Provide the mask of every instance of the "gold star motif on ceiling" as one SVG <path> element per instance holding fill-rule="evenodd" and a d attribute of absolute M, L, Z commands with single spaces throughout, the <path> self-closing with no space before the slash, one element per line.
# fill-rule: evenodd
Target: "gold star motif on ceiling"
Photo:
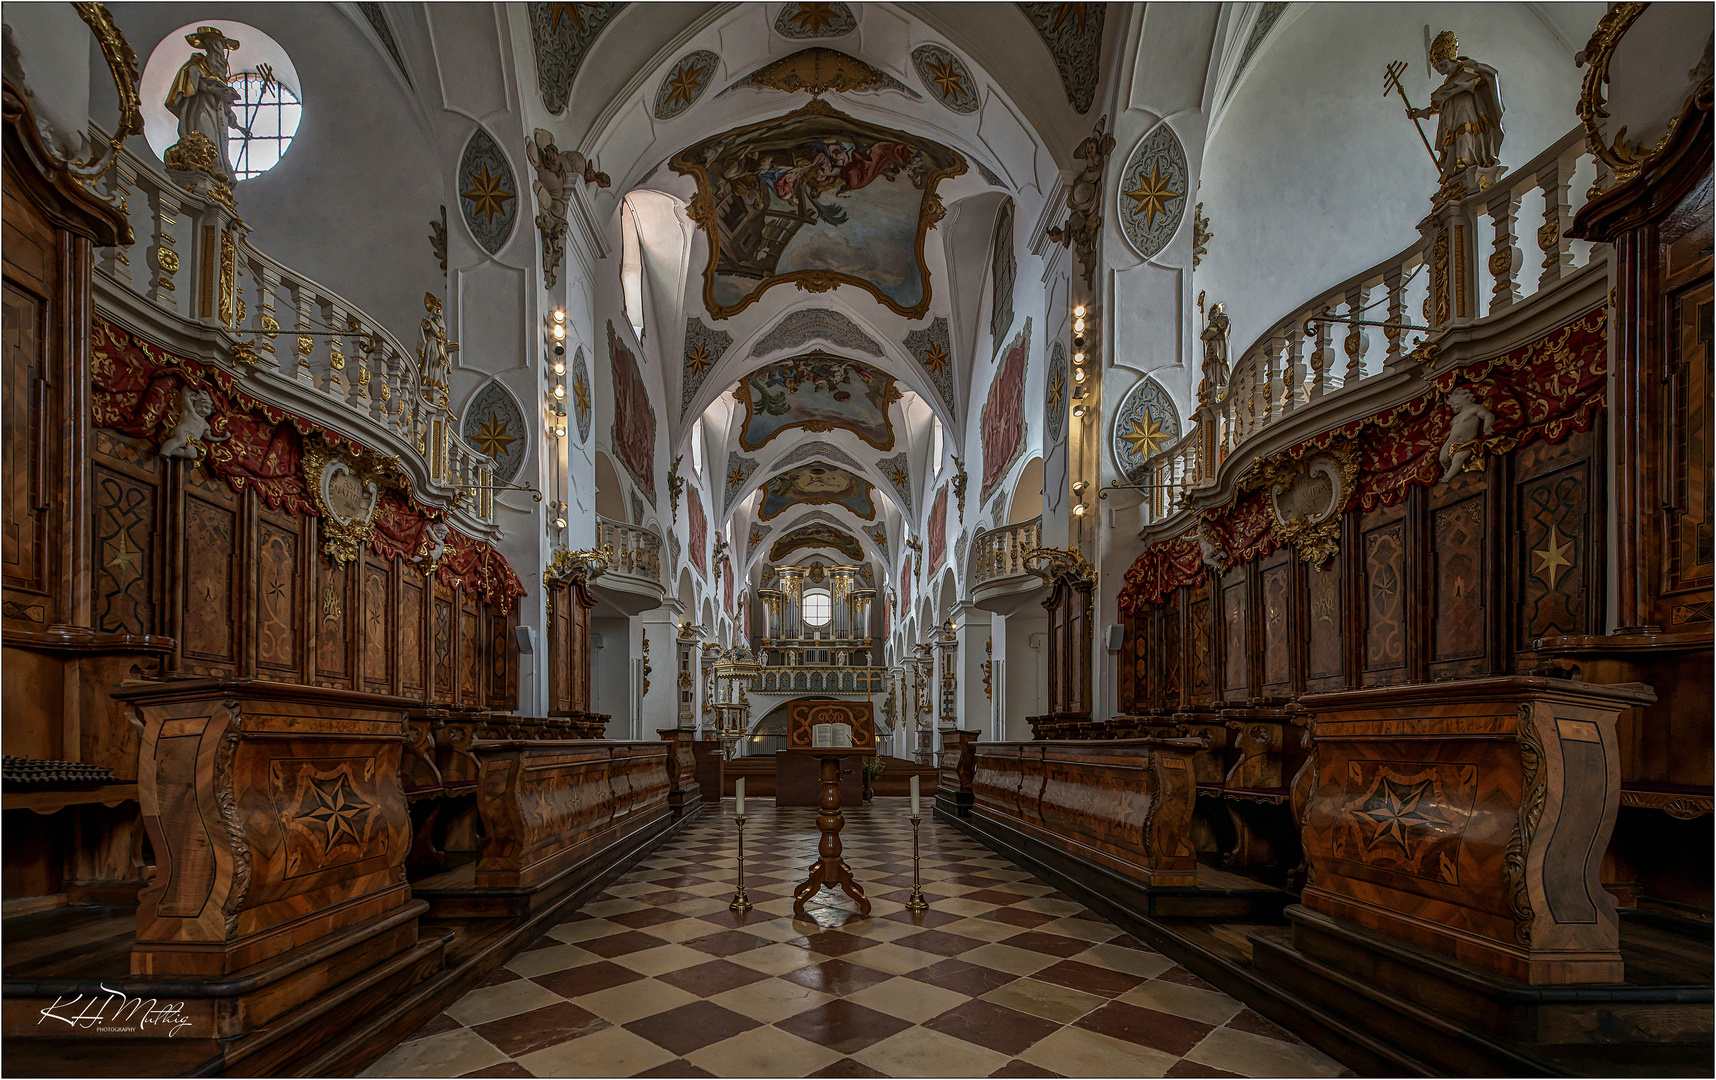
<path fill-rule="evenodd" d="M 1065 375 L 1061 372 L 1057 371 L 1049 389 L 1048 402 L 1051 409 L 1057 409 L 1062 402 L 1065 386 Z"/>
<path fill-rule="evenodd" d="M 141 552 L 130 548 L 125 533 L 121 532 L 112 540 L 106 541 L 104 546 L 107 554 L 104 564 L 112 573 L 113 579 L 123 588 L 141 576 Z"/>
<path fill-rule="evenodd" d="M 327 778 L 313 777 L 295 816 L 297 820 L 320 829 L 324 854 L 346 839 L 361 845 L 362 840 L 355 828 L 360 818 L 372 810 L 356 793 L 345 773 L 336 776 Z"/>
<path fill-rule="evenodd" d="M 736 467 L 727 474 L 727 484 L 729 488 L 736 488 L 742 484 L 746 478 L 742 469 Z"/>
<path fill-rule="evenodd" d="M 943 58 L 931 62 L 929 68 L 932 78 L 942 96 L 947 99 L 957 98 L 964 93 L 963 77 L 954 67 L 954 61 L 950 58 Z"/>
<path fill-rule="evenodd" d="M 485 454 L 493 458 L 503 458 L 508 452 L 512 443 L 519 439 L 508 434 L 508 421 L 497 417 L 495 413 L 491 412 L 486 423 L 479 426 L 476 436 L 477 447 Z"/>
<path fill-rule="evenodd" d="M 1147 413 L 1141 417 L 1133 419 L 1130 430 L 1120 436 L 1131 445 L 1133 453 L 1140 458 L 1147 459 L 1156 453 L 1169 439 L 1168 434 L 1154 416 Z"/>
<path fill-rule="evenodd" d="M 1533 558 L 1538 561 L 1533 573 L 1551 589 L 1556 589 L 1561 578 L 1574 564 L 1574 560 L 1569 557 L 1575 546 L 1573 540 L 1569 538 L 1565 543 L 1561 543 L 1562 538 L 1557 527 L 1552 527 L 1551 533 L 1544 548 L 1532 552 Z"/>
<path fill-rule="evenodd" d="M 947 350 L 938 345 L 931 345 L 924 356 L 922 362 L 932 373 L 939 373 L 947 366 L 948 358 Z"/>
<path fill-rule="evenodd" d="M 904 487 L 910 478 L 907 470 L 904 465 L 898 465 L 894 467 L 890 477 L 891 482 L 898 487 Z"/>
<path fill-rule="evenodd" d="M 1066 18 L 1070 15 L 1075 19 L 1078 30 L 1082 32 L 1085 28 L 1088 4 L 1084 3 L 1062 3 L 1050 32 L 1057 32 Z"/>
<path fill-rule="evenodd" d="M 1146 215 L 1146 228 L 1152 227 L 1155 215 L 1165 212 L 1165 202 L 1182 194 L 1171 189 L 1168 179 L 1161 176 L 1160 161 L 1152 162 L 1152 174 L 1146 178 L 1141 172 L 1137 177 L 1138 186 L 1126 194 L 1137 202 L 1133 213 Z"/>
<path fill-rule="evenodd" d="M 695 349 L 687 353 L 685 359 L 692 375 L 702 374 L 711 364 L 706 345 L 699 344 Z"/>
<path fill-rule="evenodd" d="M 800 29 L 814 32 L 823 30 L 837 21 L 837 16 L 832 10 L 832 4 L 827 2 L 800 3 L 798 12 L 788 18 Z"/>
<path fill-rule="evenodd" d="M 570 15 L 578 31 L 582 32 L 585 28 L 578 10 L 578 4 L 570 2 L 556 2 L 550 4 L 552 19 L 551 28 L 557 30 L 563 15 Z"/>
<path fill-rule="evenodd" d="M 591 406 L 589 385 L 580 378 L 574 385 L 574 396 L 575 406 L 580 415 L 589 413 Z"/>
<path fill-rule="evenodd" d="M 491 176 L 485 163 L 480 176 L 471 176 L 471 186 L 468 190 L 461 192 L 461 197 L 470 200 L 474 205 L 474 214 L 482 214 L 488 222 L 492 223 L 493 216 L 498 213 L 504 214 L 506 210 L 505 201 L 516 198 L 514 193 L 506 190 L 502 185 L 500 177 Z"/>
<path fill-rule="evenodd" d="M 669 83 L 670 92 L 666 104 L 670 106 L 681 103 L 689 104 L 701 88 L 705 70 L 700 64 L 687 64 L 678 68 L 671 77 Z"/>

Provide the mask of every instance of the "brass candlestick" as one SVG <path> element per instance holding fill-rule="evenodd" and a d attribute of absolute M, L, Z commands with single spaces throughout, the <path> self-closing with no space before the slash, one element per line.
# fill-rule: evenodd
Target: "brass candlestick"
<path fill-rule="evenodd" d="M 914 815 L 910 818 L 913 826 L 913 856 L 914 882 L 911 894 L 904 906 L 907 911 L 921 911 L 928 910 L 930 906 L 924 897 L 921 888 L 919 840 L 919 828 L 920 818 Z"/>
<path fill-rule="evenodd" d="M 745 821 L 744 816 L 740 815 L 734 818 L 738 828 L 738 879 L 736 891 L 728 909 L 736 913 L 741 913 L 749 910 L 753 907 L 747 897 L 744 881 L 743 829 Z"/>

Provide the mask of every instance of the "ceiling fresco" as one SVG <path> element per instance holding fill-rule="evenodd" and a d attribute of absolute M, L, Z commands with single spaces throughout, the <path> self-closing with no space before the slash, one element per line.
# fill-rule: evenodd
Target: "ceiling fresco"
<path fill-rule="evenodd" d="M 704 306 L 721 320 L 741 312 L 770 288 L 784 283 L 819 292 L 842 284 L 862 288 L 895 313 L 914 320 L 928 311 L 932 291 L 924 253 L 926 233 L 944 213 L 935 189 L 943 179 L 963 174 L 968 166 L 957 152 L 927 139 L 856 120 L 818 99 L 791 114 L 729 131 L 682 150 L 669 163 L 676 172 L 696 178 L 698 192 L 687 211 L 708 236 L 709 250 L 704 275 Z"/>
<path fill-rule="evenodd" d="M 723 513 L 732 506 L 737 492 L 742 489 L 759 464 L 757 460 L 740 455 L 737 451 L 730 450 L 725 477 L 723 501 Z"/>
<path fill-rule="evenodd" d="M 778 563 L 794 551 L 809 548 L 828 548 L 856 562 L 864 561 L 864 552 L 859 541 L 841 529 L 822 523 L 812 523 L 794 529 L 784 534 L 771 545 L 768 554 L 769 562 Z"/>
<path fill-rule="evenodd" d="M 763 495 L 758 512 L 759 520 L 770 520 L 796 505 L 828 504 L 841 506 L 864 520 L 875 519 L 875 508 L 871 484 L 843 469 L 818 463 L 789 470 L 770 479 L 762 488 Z"/>
<path fill-rule="evenodd" d="M 762 367 L 741 380 L 734 396 L 745 407 L 739 441 L 743 450 L 758 450 L 781 433 L 798 427 L 818 433 L 842 428 L 879 450 L 891 450 L 895 439 L 888 407 L 901 397 L 893 378 L 867 365 L 821 352 L 814 352 Z"/>

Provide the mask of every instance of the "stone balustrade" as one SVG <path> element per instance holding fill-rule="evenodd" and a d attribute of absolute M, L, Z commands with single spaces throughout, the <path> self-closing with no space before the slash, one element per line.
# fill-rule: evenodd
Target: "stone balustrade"
<path fill-rule="evenodd" d="M 119 321 L 232 373 L 244 393 L 394 456 L 412 473 L 418 498 L 450 513 L 461 530 L 484 539 L 496 535 L 493 460 L 462 439 L 443 384 L 429 380 L 416 354 L 374 318 L 337 293 L 277 261 L 249 243 L 248 229 L 231 204 L 179 187 L 157 161 L 121 149 L 97 185 L 101 193 L 124 203 L 138 240 L 133 245 L 101 249 L 94 282 L 98 306 Z M 105 144 L 108 136 L 92 125 L 91 138 Z"/>

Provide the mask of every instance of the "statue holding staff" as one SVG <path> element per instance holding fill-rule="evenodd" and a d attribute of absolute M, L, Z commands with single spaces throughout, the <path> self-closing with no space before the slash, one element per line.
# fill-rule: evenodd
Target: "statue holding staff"
<path fill-rule="evenodd" d="M 1496 69 L 1458 54 L 1458 42 L 1452 31 L 1443 31 L 1433 40 L 1429 56 L 1433 69 L 1444 77 L 1444 83 L 1432 93 L 1429 107 L 1415 110 L 1407 103 L 1407 115 L 1416 120 L 1437 117 L 1437 131 L 1433 146 L 1442 181 L 1447 183 L 1469 168 L 1493 168 L 1499 165 L 1499 153 L 1505 134 L 1502 123 L 1503 107 Z"/>
<path fill-rule="evenodd" d="M 190 44 L 204 51 L 192 54 L 178 70 L 164 105 L 178 118 L 179 141 L 163 155 L 168 168 L 189 171 L 201 169 L 225 181 L 233 176 L 228 137 L 230 127 L 244 131 L 232 107 L 241 97 L 232 84 L 227 54 L 241 45 L 215 27 L 203 26 L 185 38 Z"/>

